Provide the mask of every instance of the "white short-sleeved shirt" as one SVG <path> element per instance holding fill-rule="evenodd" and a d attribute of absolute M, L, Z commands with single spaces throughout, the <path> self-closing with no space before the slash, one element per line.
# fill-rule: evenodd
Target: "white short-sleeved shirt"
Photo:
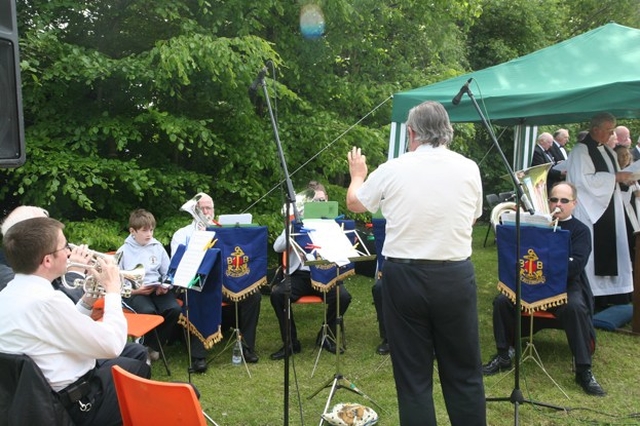
<path fill-rule="evenodd" d="M 442 146 L 435 148 L 429 145 L 421 145 L 415 151 L 404 154 L 379 166 L 367 179 L 356 193 L 357 198 L 369 211 L 374 212 L 380 208 L 386 220 L 386 235 L 382 254 L 387 257 L 411 259 L 446 260 L 462 260 L 468 258 L 472 251 L 472 227 L 474 222 L 482 213 L 482 186 L 479 168 L 475 162 Z"/>

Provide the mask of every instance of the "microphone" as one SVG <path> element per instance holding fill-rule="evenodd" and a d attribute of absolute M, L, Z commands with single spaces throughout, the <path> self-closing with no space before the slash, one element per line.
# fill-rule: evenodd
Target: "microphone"
<path fill-rule="evenodd" d="M 263 81 L 268 71 L 268 65 L 272 62 L 270 61 L 271 60 L 267 61 L 265 65 L 259 72 L 256 78 L 252 83 L 249 89 L 249 93 L 252 94 L 256 92 L 258 87 Z"/>
<path fill-rule="evenodd" d="M 474 78 L 469 78 L 469 79 L 461 88 L 457 95 L 452 99 L 452 103 L 453 105 L 457 105 L 459 104 L 464 93 L 466 93 L 468 90 L 469 85 L 473 79 Z"/>

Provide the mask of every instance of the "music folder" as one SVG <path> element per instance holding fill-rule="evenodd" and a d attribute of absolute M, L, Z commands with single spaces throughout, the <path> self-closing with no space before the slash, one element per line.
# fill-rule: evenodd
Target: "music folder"
<path fill-rule="evenodd" d="M 211 270 L 214 266 L 221 251 L 212 248 L 215 243 L 215 232 L 211 231 L 195 231 L 191 237 L 187 246 L 181 245 L 171 260 L 169 271 L 169 275 L 171 279 L 171 283 L 176 286 L 194 290 L 201 291 Z"/>

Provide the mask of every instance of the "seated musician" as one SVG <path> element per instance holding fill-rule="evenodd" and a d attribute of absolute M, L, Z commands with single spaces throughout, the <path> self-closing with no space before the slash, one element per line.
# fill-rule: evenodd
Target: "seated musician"
<path fill-rule="evenodd" d="M 592 322 L 594 301 L 592 292 L 585 273 L 585 267 L 592 248 L 589 228 L 572 216 L 577 200 L 577 190 L 571 183 L 560 182 L 553 187 L 549 199 L 549 210 L 561 209 L 555 215 L 558 219 L 558 224 L 562 229 L 570 231 L 571 251 L 569 259 L 567 283 L 567 303 L 560 306 L 547 309 L 559 319 L 565 331 L 570 348 L 576 363 L 576 381 L 588 395 L 604 396 L 606 393 L 596 380 L 591 369 L 592 358 L 591 353 L 592 344 L 595 340 L 595 332 Z M 519 320 L 515 311 L 515 305 L 502 293 L 493 301 L 493 329 L 497 353 L 483 368 L 483 373 L 488 376 L 511 368 L 512 362 L 509 355 L 509 348 L 515 343 L 515 322 Z"/>
<path fill-rule="evenodd" d="M 150 378 L 150 368 L 145 362 L 135 359 L 119 357 L 127 340 L 127 324 L 121 306 L 119 269 L 113 260 L 97 258 L 97 266 L 91 272 L 106 290 L 104 319 L 100 322 L 94 321 L 79 311 L 69 298 L 51 286 L 51 282 L 65 273 L 70 249 L 63 232 L 64 225 L 58 221 L 47 217 L 37 217 L 17 222 L 3 236 L 4 252 L 16 276 L 0 294 L 0 346 L 3 352 L 13 354 L 25 354 L 33 359 L 76 425 L 118 424 L 122 422 L 111 371 L 111 365 L 117 365 L 141 377 Z M 101 364 L 95 361 L 105 358 L 109 359 Z"/>
<path fill-rule="evenodd" d="M 129 235 L 122 246 L 117 251 L 120 267 L 124 270 L 131 270 L 141 263 L 145 267 L 145 273 L 143 284 L 140 288 L 132 290 L 130 297 L 124 300 L 125 304 L 135 312 L 141 314 L 152 314 L 161 315 L 164 319 L 163 323 L 145 335 L 145 343 L 148 347 L 150 361 L 157 361 L 160 356 L 158 339 L 163 345 L 169 340 L 180 316 L 181 309 L 173 293 L 169 291 L 169 287 L 162 284 L 169 267 L 170 259 L 163 245 L 153 237 L 156 221 L 153 215 L 149 211 L 142 209 L 136 209 L 130 214 L 129 223 Z M 158 338 L 154 338 L 156 330 Z"/>
<path fill-rule="evenodd" d="M 257 363 L 259 359 L 255 352 L 256 331 L 259 318 L 261 298 L 261 292 L 253 292 L 238 302 L 239 328 L 243 341 L 243 355 L 247 363 Z M 172 237 L 171 246 L 171 254 L 174 255 L 181 244 L 188 245 L 189 240 L 196 230 L 205 230 L 207 226 L 214 226 L 214 202 L 208 194 L 198 193 L 199 199 L 196 205 L 196 216 L 190 224 L 176 231 Z M 191 348 L 191 369 L 196 372 L 205 372 L 207 368 L 206 357 L 207 353 L 202 342 L 198 339 L 189 339 Z M 223 319 L 222 328 L 234 328 L 235 315 L 230 311 L 234 311 L 234 303 L 224 294 L 222 300 L 228 304 L 223 307 Z"/>
<path fill-rule="evenodd" d="M 316 295 L 323 297 L 323 293 L 312 287 L 309 267 L 303 264 L 294 250 L 292 255 L 288 257 L 289 261 L 291 289 L 289 298 L 291 303 L 306 295 Z M 278 319 L 282 341 L 285 342 L 286 318 L 286 306 L 284 281 L 273 286 L 271 293 L 270 300 Z M 328 326 L 335 337 L 336 335 L 336 322 L 338 301 L 334 289 L 326 292 Z M 351 301 L 351 296 L 340 280 L 337 284 L 339 288 L 340 317 L 344 315 Z M 290 312 L 291 350 L 295 353 L 301 352 L 301 344 L 297 337 L 297 331 L 292 312 Z M 323 185 L 313 181 L 309 188 L 314 191 L 313 201 L 328 201 L 328 196 Z M 287 247 L 285 231 L 274 242 L 273 248 L 276 252 L 283 253 Z M 285 351 L 284 343 L 281 349 L 271 354 L 271 360 L 277 360 L 284 359 L 291 351 Z M 323 348 L 332 353 L 336 353 L 336 343 L 330 339 L 324 339 Z M 317 338 L 316 344 L 320 345 L 322 341 L 322 327 Z"/>
<path fill-rule="evenodd" d="M 75 304 L 78 311 L 96 320 L 102 317 L 104 310 L 104 299 L 85 294 L 82 285 L 72 289 L 64 285 L 60 277 L 52 281 L 53 288 L 62 292 Z M 49 217 L 49 212 L 39 207 L 26 205 L 17 207 L 3 220 L 1 231 L 3 236 L 15 224 L 24 220 L 39 217 Z M 92 263 L 92 254 L 86 245 L 78 245 L 71 249 L 68 260 L 73 265 L 88 265 Z M 119 356 L 136 359 L 149 363 L 148 353 L 145 347 L 137 343 L 127 342 Z M 0 265 L 5 273 L 0 278 L 0 292 L 14 278 L 15 274 L 7 262 L 4 254 L 0 249 Z M 67 283 L 72 283 L 77 279 L 85 279 L 85 268 L 78 266 L 68 266 L 65 278 Z M 100 364 L 105 360 L 99 360 Z"/>

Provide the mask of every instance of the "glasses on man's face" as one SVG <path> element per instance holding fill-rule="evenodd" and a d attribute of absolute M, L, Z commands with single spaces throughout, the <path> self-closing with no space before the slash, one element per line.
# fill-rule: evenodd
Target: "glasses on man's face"
<path fill-rule="evenodd" d="M 68 242 L 66 242 L 64 246 L 61 248 L 57 249 L 49 254 L 53 255 L 54 254 L 60 251 L 65 250 L 71 250 L 71 248 Z"/>
<path fill-rule="evenodd" d="M 565 198 L 562 198 L 552 197 L 547 200 L 552 203 L 556 203 L 567 204 L 575 200 Z"/>

